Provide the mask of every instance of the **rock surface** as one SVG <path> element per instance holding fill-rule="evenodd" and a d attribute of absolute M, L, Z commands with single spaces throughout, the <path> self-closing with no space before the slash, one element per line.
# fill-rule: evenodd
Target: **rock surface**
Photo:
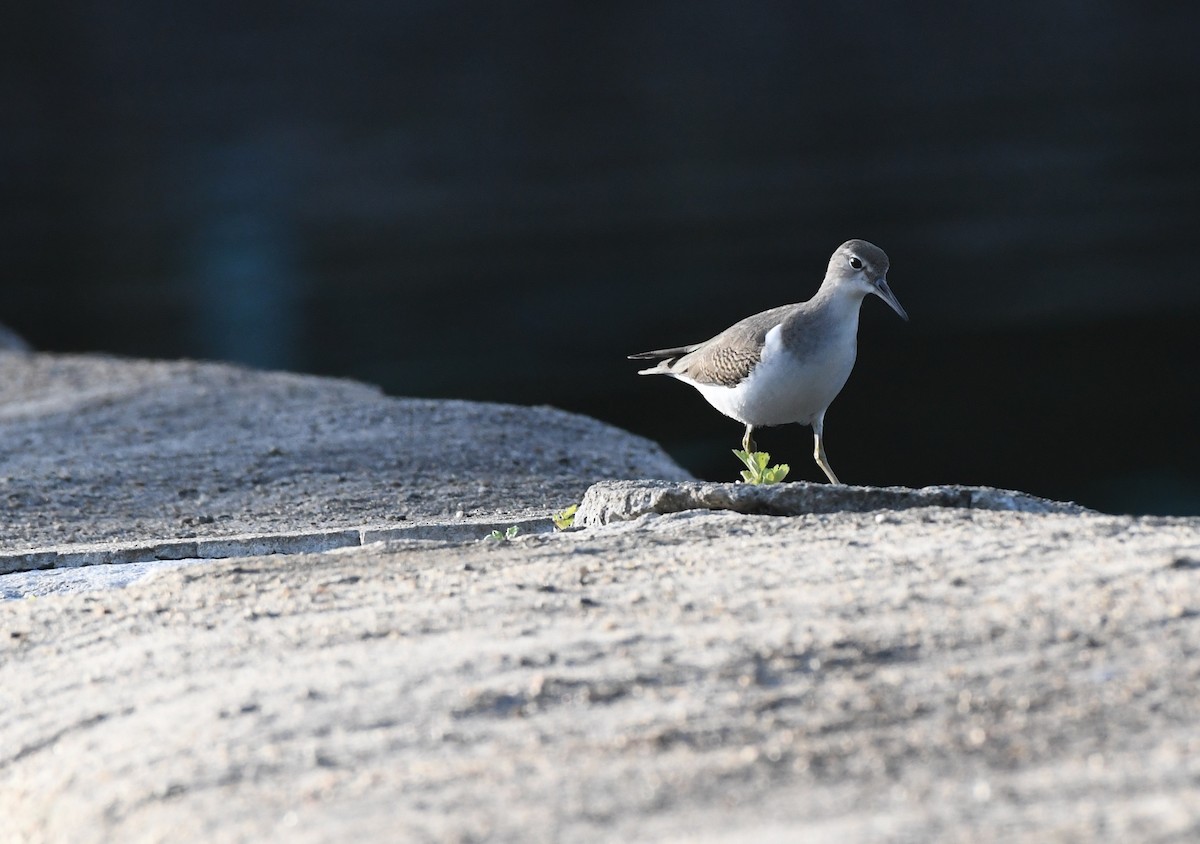
<path fill-rule="evenodd" d="M 186 567 L 123 589 L 0 604 L 0 816 L 15 841 L 207 840 L 609 841 L 1194 840 L 1200 830 L 1200 524 L 1184 521 L 932 508 L 891 513 L 770 517 L 690 512 L 502 543 L 402 543 L 314 555 L 264 557 Z"/>
<path fill-rule="evenodd" d="M 124 548 L 159 541 L 235 541 L 238 531 L 354 536 L 353 547 L 319 553 L 257 556 L 163 569 L 126 587 L 0 602 L 0 837 L 19 842 L 196 841 L 888 841 L 966 840 L 1195 841 L 1200 830 L 1200 520 L 1115 517 L 985 493 L 968 509 L 927 490 L 846 491 L 848 511 L 772 516 L 690 510 L 502 541 L 464 540 L 485 517 L 537 518 L 578 498 L 590 481 L 630 473 L 683 474 L 651 444 L 591 421 L 544 410 L 389 399 L 362 385 L 209 366 L 33 356 L 23 383 L 9 361 L 0 418 L 11 515 L 4 550 L 42 542 L 74 554 L 73 537 Z M 770 495 L 833 498 L 845 492 L 824 487 Z M 752 493 L 704 493 L 711 505 Z M 1013 511 L 978 509 L 983 500 L 1019 505 Z M 71 577 L 62 570 L 6 577 Z M 405 500 L 407 520 L 387 520 Z M 856 513 L 885 498 L 896 506 Z"/>
<path fill-rule="evenodd" d="M 475 518 L 499 521 L 545 516 L 579 500 L 590 483 L 603 478 L 658 477 L 678 480 L 689 477 L 653 443 L 591 419 L 550 408 L 392 398 L 365 384 L 284 373 L 263 372 L 211 363 L 134 361 L 100 357 L 0 354 L 0 550 L 13 552 L 71 543 L 229 537 L 241 534 L 419 524 Z"/>

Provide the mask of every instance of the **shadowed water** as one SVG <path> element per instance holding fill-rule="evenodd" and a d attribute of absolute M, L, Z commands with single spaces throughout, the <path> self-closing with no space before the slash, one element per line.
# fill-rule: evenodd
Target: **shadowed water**
<path fill-rule="evenodd" d="M 221 2 L 191 9 L 73 3 L 70 15 L 32 6 L 0 35 L 9 128 L 0 137 L 3 284 L 0 317 L 41 349 L 218 358 L 367 379 L 399 394 L 546 403 L 590 413 L 661 441 L 694 472 L 715 479 L 735 478 L 738 430 L 678 384 L 638 382 L 626 353 L 705 339 L 742 316 L 813 294 L 831 249 L 852 236 L 878 242 L 892 257 L 891 285 L 913 321 L 899 326 L 877 301 L 865 305 L 858 367 L 826 420 L 829 458 L 848 483 L 989 483 L 1122 512 L 1200 512 L 1200 417 L 1193 387 L 1200 293 L 1192 246 L 1198 216 L 1197 127 L 1188 103 L 1200 79 L 1196 12 L 1188 5 L 1123 7 L 1056 2 L 995 7 L 759 6 L 706 2 L 646 4 L 313 4 L 276 17 L 264 6 Z M 759 443 L 792 464 L 794 477 L 819 479 L 806 429 L 764 431 Z"/>

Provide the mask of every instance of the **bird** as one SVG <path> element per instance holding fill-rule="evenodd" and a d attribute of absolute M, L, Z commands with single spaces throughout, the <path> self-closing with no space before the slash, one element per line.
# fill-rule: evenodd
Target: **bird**
<path fill-rule="evenodd" d="M 775 307 L 742 319 L 712 338 L 700 343 L 633 354 L 629 360 L 658 360 L 655 366 L 638 371 L 640 375 L 667 375 L 692 386 L 719 412 L 744 424 L 743 450 L 754 453 L 753 431 L 757 428 L 797 423 L 813 427 L 815 461 L 832 484 L 840 484 L 826 456 L 823 440 L 825 413 L 847 381 L 856 360 L 860 306 L 868 295 L 878 296 L 906 321 L 910 318 L 888 285 L 889 258 L 881 248 L 864 240 L 851 239 L 832 253 L 824 279 L 815 295 L 808 301 Z"/>

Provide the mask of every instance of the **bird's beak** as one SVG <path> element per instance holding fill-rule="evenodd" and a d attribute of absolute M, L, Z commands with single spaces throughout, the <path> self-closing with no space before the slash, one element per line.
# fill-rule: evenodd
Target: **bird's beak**
<path fill-rule="evenodd" d="M 908 322 L 909 318 L 906 312 L 890 289 L 885 278 L 881 278 L 875 283 L 873 292 L 886 302 L 902 319 Z"/>

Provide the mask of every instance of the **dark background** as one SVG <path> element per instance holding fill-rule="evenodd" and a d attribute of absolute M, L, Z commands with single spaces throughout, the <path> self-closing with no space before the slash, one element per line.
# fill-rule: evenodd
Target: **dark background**
<path fill-rule="evenodd" d="M 935 3 L 555 2 L 161 3 L 132 1 L 11 5 L 0 33 L 0 255 L 0 318 L 40 349 L 213 358 L 370 380 L 394 394 L 551 404 L 593 415 L 658 440 L 697 474 L 732 480 L 741 429 L 680 383 L 638 377 L 626 353 L 702 340 L 744 315 L 813 294 L 832 250 L 851 236 L 873 240 L 892 256 L 891 286 L 913 317 L 906 325 L 875 298 L 864 304 L 858 367 L 826 418 L 827 451 L 843 481 L 882 484 L 974 483 L 1013 487 L 1116 512 L 1200 513 L 1200 271 L 1196 262 L 1200 79 L 1198 14 L 1186 3 Z M 808 428 L 764 430 L 758 441 L 803 479 L 818 479 Z"/>

